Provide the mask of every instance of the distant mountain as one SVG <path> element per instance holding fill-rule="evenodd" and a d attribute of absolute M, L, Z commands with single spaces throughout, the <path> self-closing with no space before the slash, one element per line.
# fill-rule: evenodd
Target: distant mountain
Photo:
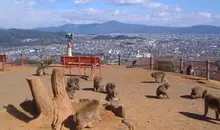
<path fill-rule="evenodd" d="M 5 28 L 1 28 L 0 26 L 0 30 L 5 30 Z"/>
<path fill-rule="evenodd" d="M 36 30 L 32 30 L 20 29 L 9 29 L 5 30 L 0 30 L 0 43 L 3 42 L 9 42 L 17 40 L 28 39 L 28 38 L 32 39 L 47 38 L 51 38 L 64 37 L 65 33 L 66 32 L 48 32 Z"/>
<path fill-rule="evenodd" d="M 77 34 L 99 34 L 118 33 L 181 33 L 179 34 L 186 33 L 199 33 L 216 34 L 220 33 L 220 27 L 207 25 L 200 25 L 189 27 L 168 27 L 156 26 L 152 26 L 137 24 L 129 24 L 123 23 L 113 20 L 114 21 L 110 21 L 103 23 L 83 24 L 66 24 L 61 26 L 55 27 L 42 27 L 36 28 L 33 30 L 38 30 L 52 32 L 57 32 L 61 31 L 74 33 Z"/>
<path fill-rule="evenodd" d="M 131 37 L 123 35 L 119 35 L 114 37 L 107 35 L 99 35 L 95 37 L 94 36 L 93 40 L 118 40 L 131 39 L 143 39 L 140 37 L 133 37 L 135 36 Z"/>

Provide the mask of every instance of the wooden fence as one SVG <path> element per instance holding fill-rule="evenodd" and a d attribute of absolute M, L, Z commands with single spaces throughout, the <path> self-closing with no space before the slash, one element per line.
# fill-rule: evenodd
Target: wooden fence
<path fill-rule="evenodd" d="M 211 79 L 218 80 L 220 79 L 220 72 L 219 68 L 216 64 L 216 60 L 217 62 L 220 58 L 205 58 L 195 59 L 177 58 L 172 58 L 154 57 L 156 58 L 151 57 L 149 58 L 139 58 L 137 61 L 137 66 L 142 68 L 152 70 L 167 71 L 172 72 L 179 73 L 183 72 L 183 74 L 186 74 L 186 68 L 190 65 L 192 65 L 194 68 L 196 75 L 196 76 L 206 78 L 207 80 Z M 220 65 L 220 61 L 219 61 L 219 65 Z"/>

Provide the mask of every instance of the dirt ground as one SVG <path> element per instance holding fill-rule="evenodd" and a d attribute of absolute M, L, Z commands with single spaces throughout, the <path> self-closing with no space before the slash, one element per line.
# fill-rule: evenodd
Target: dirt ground
<path fill-rule="evenodd" d="M 152 83 L 153 79 L 149 76 L 152 71 L 139 68 L 127 68 L 124 66 L 105 66 L 102 70 L 102 75 L 105 81 L 109 82 L 113 82 L 117 85 L 122 103 L 125 107 L 126 117 L 131 119 L 135 122 L 136 130 L 187 130 L 220 130 L 220 121 L 215 121 L 215 114 L 213 110 L 209 110 L 208 114 L 206 118 L 201 115 L 204 113 L 204 107 L 203 100 L 201 99 L 192 100 L 186 97 L 190 94 L 192 86 L 200 86 L 203 88 L 208 90 L 212 94 L 220 97 L 220 90 L 208 87 L 202 84 L 175 74 L 168 74 L 168 81 L 171 86 L 168 91 L 171 99 L 155 99 L 156 89 L 160 83 Z M 4 73 L 0 73 L 0 105 L 1 109 L 0 116 L 0 130 L 18 130 L 19 126 L 26 123 L 31 120 L 31 115 L 22 110 L 18 105 L 26 99 L 32 99 L 32 98 L 26 78 L 35 74 L 36 68 L 32 67 L 13 68 L 9 71 L 5 71 Z M 104 112 L 100 115 L 104 120 L 91 130 L 119 130 L 120 122 L 120 118 L 116 117 L 110 112 Z M 76 92 L 76 97 L 80 98 L 84 98 L 104 100 L 105 94 L 98 93 L 87 90 L 81 90 Z M 42 82 L 51 94 L 50 83 L 50 75 L 40 77 Z M 91 88 L 93 82 L 80 79 L 80 84 L 81 88 Z M 49 128 L 44 127 L 41 129 L 49 130 Z M 51 69 L 50 69 L 46 72 L 51 73 Z"/>

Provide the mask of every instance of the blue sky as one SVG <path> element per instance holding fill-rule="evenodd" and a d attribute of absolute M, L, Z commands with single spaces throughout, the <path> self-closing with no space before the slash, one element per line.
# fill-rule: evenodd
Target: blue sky
<path fill-rule="evenodd" d="M 57 26 L 65 24 L 78 24 L 97 23 L 101 23 L 112 20 L 116 20 L 121 22 L 128 23 L 151 25 L 166 26 L 190 26 L 202 24 L 220 26 L 220 0 L 1 0 L 0 9 L 0 27 L 9 28 L 23 28 L 25 29 L 30 28 L 50 26 Z"/>

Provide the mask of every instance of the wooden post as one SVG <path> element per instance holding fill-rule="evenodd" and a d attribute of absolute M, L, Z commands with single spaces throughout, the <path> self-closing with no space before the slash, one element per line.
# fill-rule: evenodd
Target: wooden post
<path fill-rule="evenodd" d="M 151 55 L 150 60 L 150 70 L 153 70 L 153 57 Z"/>
<path fill-rule="evenodd" d="M 2 59 L 2 71 L 4 71 L 6 62 L 6 55 L 1 55 L 0 56 L 1 56 L 0 59 L 1 61 Z"/>
<path fill-rule="evenodd" d="M 118 64 L 120 67 L 121 61 L 120 52 L 118 55 Z"/>
<path fill-rule="evenodd" d="M 181 56 L 180 61 L 180 69 L 179 67 L 180 71 L 181 75 L 183 72 L 182 68 L 183 70 L 183 58 Z"/>
<path fill-rule="evenodd" d="M 23 66 L 23 54 L 21 52 L 21 66 Z"/>
<path fill-rule="evenodd" d="M 210 78 L 210 60 L 209 58 L 206 62 L 206 80 L 209 80 Z"/>
<path fill-rule="evenodd" d="M 88 81 L 92 81 L 96 70 L 96 65 L 94 65 L 96 64 L 92 65 L 91 70 L 91 72 L 88 78 Z"/>
<path fill-rule="evenodd" d="M 2 62 L 2 71 L 4 71 L 5 65 L 5 61 L 3 57 Z"/>

